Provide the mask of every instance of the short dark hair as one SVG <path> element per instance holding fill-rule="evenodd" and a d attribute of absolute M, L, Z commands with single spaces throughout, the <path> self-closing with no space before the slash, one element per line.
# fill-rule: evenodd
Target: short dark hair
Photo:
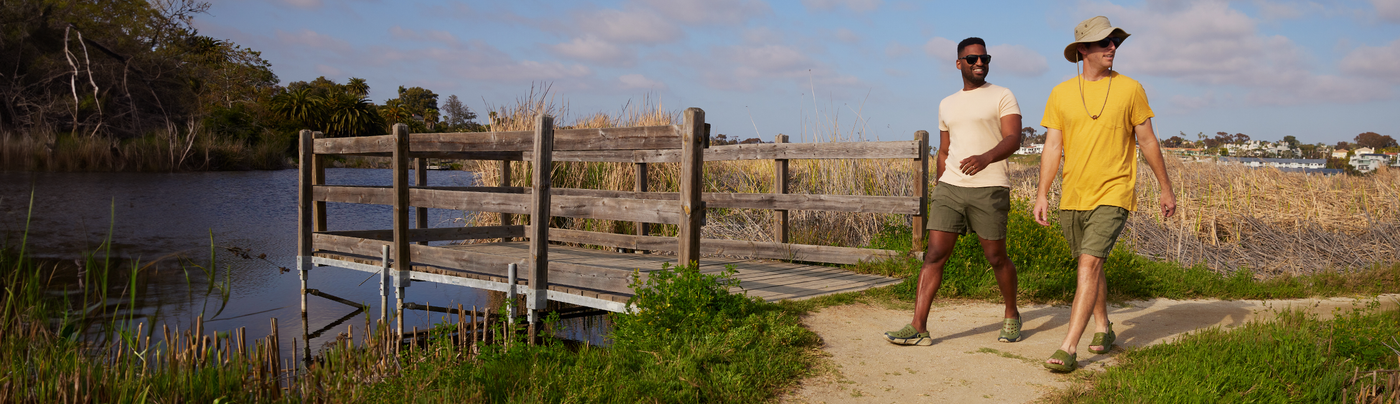
<path fill-rule="evenodd" d="M 986 47 L 985 43 L 982 38 L 976 37 L 970 37 L 963 40 L 958 44 L 957 49 L 957 54 L 961 56 L 961 53 L 966 47 L 974 44 L 979 45 Z"/>

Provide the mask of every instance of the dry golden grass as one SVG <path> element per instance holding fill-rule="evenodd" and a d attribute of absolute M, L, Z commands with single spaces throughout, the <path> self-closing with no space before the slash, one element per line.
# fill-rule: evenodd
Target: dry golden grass
<path fill-rule="evenodd" d="M 1165 221 L 1156 207 L 1161 190 L 1147 165 L 1139 166 L 1138 191 L 1138 211 L 1132 214 L 1126 233 L 1128 242 L 1140 254 L 1190 265 L 1201 263 L 1224 273 L 1247 267 L 1260 275 L 1309 274 L 1327 270 L 1349 270 L 1396 262 L 1400 249 L 1400 170 L 1382 169 L 1364 176 L 1326 176 L 1284 172 L 1271 168 L 1251 168 L 1207 162 L 1184 163 L 1168 157 L 1167 168 L 1177 197 L 1178 215 Z M 1039 168 L 1013 163 L 1013 195 L 1033 199 Z M 1057 185 L 1051 194 L 1059 194 Z"/>
<path fill-rule="evenodd" d="M 889 160 L 797 160 L 790 163 L 789 193 L 801 194 L 915 196 L 918 173 L 915 161 L 893 162 Z M 866 245 L 887 224 L 909 226 L 910 218 L 906 215 L 862 214 L 838 212 L 794 211 L 789 214 L 790 242 L 806 244 L 852 246 Z M 768 193 L 774 189 L 774 162 L 766 161 L 709 162 L 705 165 L 704 192 Z M 553 187 L 629 191 L 634 189 L 636 174 L 633 163 L 574 163 L 555 163 Z M 707 224 L 702 231 L 703 237 L 757 241 L 774 241 L 774 213 L 764 210 L 736 209 L 712 209 L 707 214 Z M 680 124 L 683 119 L 678 112 L 667 112 L 663 106 L 644 99 L 640 104 L 629 104 L 616 114 L 594 113 L 575 119 L 556 117 L 555 126 L 563 128 L 597 128 Z M 554 106 L 546 92 L 532 91 L 529 96 L 508 107 L 490 108 L 495 114 L 494 131 L 532 130 L 534 114 L 553 114 L 568 110 Z M 679 163 L 656 163 L 648 166 L 648 190 L 655 192 L 679 192 Z M 636 234 L 631 222 L 558 218 L 554 226 L 563 228 Z M 499 161 L 469 162 L 463 169 L 478 172 L 478 183 L 489 186 L 500 185 Z M 529 163 L 513 163 L 511 186 L 527 185 L 530 169 Z M 479 214 L 473 216 L 471 225 L 500 225 L 498 214 Z M 674 225 L 653 225 L 651 235 L 675 235 Z"/>
<path fill-rule="evenodd" d="M 178 154 L 186 152 L 184 147 L 172 147 L 167 133 L 149 135 L 145 137 L 122 141 L 104 137 L 74 136 L 37 131 L 25 134 L 9 133 L 0 134 L 0 169 L 73 172 L 78 171 L 127 171 L 150 172 L 163 171 L 277 169 L 286 167 L 285 152 L 288 140 L 270 135 L 254 146 L 238 140 L 215 138 L 207 133 L 198 133 L 183 160 Z"/>
<path fill-rule="evenodd" d="M 1201 263 L 1224 273 L 1246 268 L 1261 276 L 1358 269 L 1397 262 L 1400 248 L 1400 170 L 1381 170 L 1362 177 L 1309 175 L 1210 163 L 1184 163 L 1170 157 L 1166 165 L 1178 198 L 1178 216 L 1164 221 L 1156 207 L 1161 189 L 1145 164 L 1139 168 L 1139 210 L 1131 216 L 1124 240 L 1139 254 L 1189 265 Z M 885 160 L 795 160 L 790 163 L 790 193 L 810 194 L 915 196 L 918 171 L 913 163 Z M 909 226 L 910 216 L 806 211 L 790 212 L 790 238 L 795 243 L 848 246 L 865 246 L 888 225 Z M 769 193 L 774 186 L 772 161 L 730 161 L 705 164 L 704 192 Z M 632 163 L 557 163 L 554 169 L 554 187 L 620 190 L 633 190 L 635 175 Z M 773 213 L 761 210 L 711 209 L 703 234 L 708 238 L 773 241 Z M 680 115 L 645 101 L 615 114 L 595 113 L 575 119 L 555 118 L 558 127 L 589 128 L 680 124 Z M 533 91 L 510 107 L 494 107 L 496 130 L 531 130 L 534 114 L 567 114 L 567 108 L 556 108 L 545 91 Z M 1033 200 L 1039 173 L 1036 158 L 1018 157 L 1009 166 L 1015 199 Z M 679 164 L 651 164 L 648 173 L 650 190 L 676 192 Z M 633 234 L 632 223 L 592 220 L 557 219 L 554 226 Z M 499 185 L 499 162 L 472 162 L 463 169 L 479 172 L 482 185 Z M 515 186 L 526 185 L 530 165 L 516 162 L 511 175 Z M 497 214 L 476 215 L 472 225 L 499 225 Z M 675 235 L 674 226 L 656 226 L 651 234 Z M 853 134 L 825 136 L 836 140 L 860 138 Z M 1058 179 L 1052 190 L 1052 206 L 1057 203 Z"/>

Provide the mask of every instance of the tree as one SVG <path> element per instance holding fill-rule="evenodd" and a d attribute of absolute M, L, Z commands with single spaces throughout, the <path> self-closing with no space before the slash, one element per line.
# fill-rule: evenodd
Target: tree
<path fill-rule="evenodd" d="M 474 130 L 477 125 L 474 121 L 477 116 L 471 109 L 462 103 L 460 101 L 456 95 L 450 95 L 443 104 L 442 113 L 444 118 L 444 122 L 449 130 Z"/>
<path fill-rule="evenodd" d="M 1359 134 L 1354 138 L 1354 142 L 1360 147 L 1367 147 L 1375 149 L 1398 147 L 1395 139 L 1390 136 L 1381 135 L 1374 132 L 1366 132 Z"/>
<path fill-rule="evenodd" d="M 1289 148 L 1299 148 L 1299 143 L 1296 137 L 1291 135 L 1283 137 L 1283 141 L 1287 144 Z"/>
<path fill-rule="evenodd" d="M 345 88 L 349 94 L 364 98 L 368 96 L 369 91 L 369 87 L 366 81 L 362 78 L 350 77 L 345 87 Z"/>
<path fill-rule="evenodd" d="M 1163 147 L 1174 147 L 1172 148 L 1181 147 L 1189 142 L 1182 136 L 1173 136 L 1169 138 L 1162 142 Z"/>
<path fill-rule="evenodd" d="M 323 128 L 322 124 L 328 120 L 322 97 L 315 95 L 314 89 L 307 87 L 292 89 L 282 92 L 273 97 L 271 101 L 271 109 L 273 113 L 282 118 L 299 123 L 303 129 L 319 130 Z"/>
<path fill-rule="evenodd" d="M 1022 137 L 1021 146 L 1028 146 L 1034 144 L 1043 144 L 1045 141 L 1045 133 L 1037 133 L 1036 128 L 1028 126 L 1023 128 L 1021 131 Z"/>
<path fill-rule="evenodd" d="M 1338 141 L 1335 146 L 1335 149 L 1339 149 L 1350 150 L 1352 147 L 1352 145 L 1345 141 Z"/>
<path fill-rule="evenodd" d="M 1233 136 L 1235 144 L 1244 144 L 1248 143 L 1251 139 L 1248 135 L 1241 133 L 1237 133 Z"/>
<path fill-rule="evenodd" d="M 412 87 L 406 88 L 401 85 L 398 89 L 398 97 L 394 99 L 398 101 L 400 106 L 406 109 L 409 114 L 423 116 L 428 109 L 438 109 L 438 95 L 434 93 L 430 90 L 419 87 Z"/>

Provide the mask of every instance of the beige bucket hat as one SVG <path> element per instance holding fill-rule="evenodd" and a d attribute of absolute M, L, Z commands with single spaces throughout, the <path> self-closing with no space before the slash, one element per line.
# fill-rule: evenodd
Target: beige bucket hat
<path fill-rule="evenodd" d="M 1120 28 L 1112 27 L 1107 17 L 1101 16 L 1098 16 L 1085 20 L 1078 24 L 1075 29 L 1075 41 L 1070 44 L 1065 48 L 1064 53 L 1065 59 L 1072 63 L 1076 63 L 1081 60 L 1077 48 L 1078 44 L 1083 43 L 1091 43 L 1099 41 L 1112 36 L 1126 39 L 1130 34 Z"/>

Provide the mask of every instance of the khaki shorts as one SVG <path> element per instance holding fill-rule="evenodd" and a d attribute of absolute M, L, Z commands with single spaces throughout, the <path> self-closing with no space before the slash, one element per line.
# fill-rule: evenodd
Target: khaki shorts
<path fill-rule="evenodd" d="M 1090 255 L 1101 258 L 1107 258 L 1112 250 L 1125 225 L 1129 212 L 1121 207 L 1105 205 L 1101 205 L 1092 210 L 1060 210 L 1060 221 L 1061 229 L 1069 245 L 1072 252 Z"/>
<path fill-rule="evenodd" d="M 1006 237 L 1007 219 L 1010 208 L 1010 188 L 996 186 L 971 188 L 954 186 L 940 181 L 934 189 L 930 199 L 929 229 L 960 234 L 968 234 L 969 230 L 985 240 L 1000 240 Z"/>

